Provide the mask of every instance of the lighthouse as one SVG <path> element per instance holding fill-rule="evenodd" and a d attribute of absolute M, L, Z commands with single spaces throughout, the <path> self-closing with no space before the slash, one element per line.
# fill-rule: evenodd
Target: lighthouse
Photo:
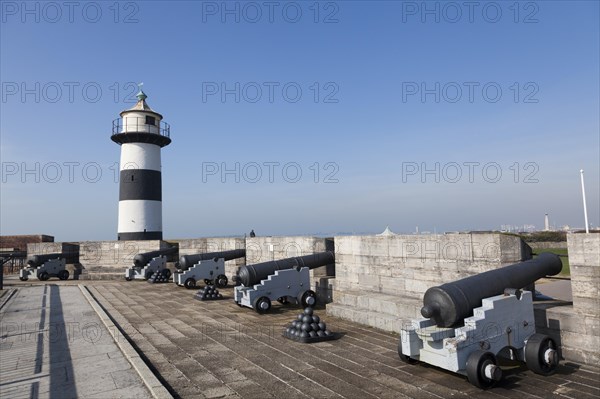
<path fill-rule="evenodd" d="M 162 240 L 162 197 L 161 174 L 161 149 L 171 143 L 170 134 L 170 126 L 162 120 L 162 115 L 151 109 L 146 102 L 147 96 L 140 88 L 137 96 L 138 101 L 133 107 L 120 113 L 120 117 L 113 121 L 111 140 L 121 146 L 118 222 L 118 240 Z"/>

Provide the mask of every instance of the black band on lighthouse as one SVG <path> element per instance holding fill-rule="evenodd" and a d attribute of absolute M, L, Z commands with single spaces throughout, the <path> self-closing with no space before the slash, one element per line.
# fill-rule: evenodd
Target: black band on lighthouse
<path fill-rule="evenodd" d="M 154 232 L 118 232 L 118 240 L 162 240 L 163 236 L 162 231 L 158 231 Z"/>
<path fill-rule="evenodd" d="M 161 172 L 159 171 L 142 169 L 125 169 L 120 172 L 120 187 L 119 200 L 149 200 L 160 201 L 162 200 L 161 177 Z"/>

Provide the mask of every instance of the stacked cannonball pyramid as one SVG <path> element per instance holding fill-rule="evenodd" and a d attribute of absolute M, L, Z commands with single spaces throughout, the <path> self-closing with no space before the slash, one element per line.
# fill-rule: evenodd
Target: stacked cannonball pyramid
<path fill-rule="evenodd" d="M 219 291 L 212 285 L 207 285 L 202 289 L 197 292 L 194 297 L 195 299 L 204 301 L 205 300 L 212 300 L 223 299 L 223 295 L 219 293 Z"/>
<path fill-rule="evenodd" d="M 319 316 L 315 314 L 312 307 L 306 307 L 303 312 L 297 316 L 296 320 L 292 321 L 284 331 L 283 335 L 287 338 L 305 343 L 317 342 L 334 339 L 336 338 L 335 334 L 328 330 L 325 322 L 321 321 Z"/>
<path fill-rule="evenodd" d="M 169 279 L 171 274 L 169 270 L 167 269 L 163 269 L 159 271 L 152 274 L 151 277 L 146 281 L 149 283 L 165 283 L 169 282 Z"/>

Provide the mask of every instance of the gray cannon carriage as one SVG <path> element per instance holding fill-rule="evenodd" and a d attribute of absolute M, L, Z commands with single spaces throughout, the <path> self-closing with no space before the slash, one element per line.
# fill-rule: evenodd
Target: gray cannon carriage
<path fill-rule="evenodd" d="M 534 316 L 532 292 L 519 290 L 545 276 L 558 274 L 563 267 L 559 257 L 550 253 L 542 253 L 539 257 L 428 289 L 424 295 L 421 313 L 424 318 L 413 320 L 410 326 L 402 327 L 398 351 L 400 358 L 409 363 L 420 361 L 466 376 L 471 384 L 483 389 L 489 388 L 502 378 L 502 371 L 497 362 L 498 357 L 524 361 L 529 369 L 538 374 L 547 375 L 554 373 L 559 361 L 558 348 L 554 340 L 548 336 L 536 333 Z"/>
<path fill-rule="evenodd" d="M 36 255 L 30 256 L 27 261 L 27 266 L 19 271 L 19 277 L 21 281 L 27 281 L 29 277 L 36 277 L 41 281 L 46 281 L 51 277 L 57 277 L 61 280 L 67 280 L 69 277 L 69 273 L 66 269 L 66 264 L 68 255 L 61 253 L 52 253 L 54 254 Z"/>
<path fill-rule="evenodd" d="M 214 285 L 220 288 L 226 287 L 228 283 L 228 279 L 225 273 L 225 262 L 229 260 L 237 259 L 245 256 L 245 249 L 234 250 L 191 255 L 184 255 L 180 257 L 178 264 L 178 271 L 173 274 L 173 282 L 188 289 L 194 289 L 198 281 L 203 281 L 207 285 Z"/>
<path fill-rule="evenodd" d="M 165 270 L 166 278 L 170 278 L 171 274 L 170 270 L 166 267 L 168 255 L 176 254 L 178 251 L 178 247 L 172 247 L 166 249 L 137 254 L 133 259 L 133 266 L 125 270 L 125 279 L 130 282 L 132 279 L 147 280 L 155 273 Z"/>
<path fill-rule="evenodd" d="M 316 293 L 310 289 L 310 269 L 334 263 L 335 259 L 333 252 L 324 252 L 300 257 L 296 257 L 250 265 L 241 267 L 238 273 L 238 281 L 242 284 L 234 289 L 234 300 L 238 305 L 253 308 L 259 313 L 266 313 L 271 307 L 271 303 L 276 300 L 281 303 L 288 303 L 293 300 L 304 308 L 316 305 Z"/>

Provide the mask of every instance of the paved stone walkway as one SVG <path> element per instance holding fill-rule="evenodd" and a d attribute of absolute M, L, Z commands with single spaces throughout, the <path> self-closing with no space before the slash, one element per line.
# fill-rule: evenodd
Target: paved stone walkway
<path fill-rule="evenodd" d="M 0 398 L 148 398 L 151 394 L 145 387 L 140 377 L 120 350 L 104 325 L 83 295 L 78 286 L 40 283 L 32 286 L 21 286 L 10 300 L 0 311 Z"/>
<path fill-rule="evenodd" d="M 176 287 L 172 284 L 152 284 L 123 281 L 89 285 L 92 293 L 125 331 L 152 366 L 153 370 L 175 397 L 188 398 L 304 398 L 308 397 L 325 398 L 336 397 L 359 398 L 535 398 L 573 398 L 584 399 L 600 397 L 600 372 L 598 368 L 563 362 L 554 376 L 544 377 L 534 374 L 524 366 L 514 366 L 505 372 L 505 379 L 494 388 L 485 392 L 473 387 L 463 377 L 425 365 L 408 365 L 399 360 L 396 350 L 398 337 L 326 315 L 324 308 L 316 311 L 332 330 L 344 334 L 340 340 L 311 344 L 302 344 L 289 341 L 281 336 L 282 328 L 301 311 L 296 307 L 275 304 L 270 314 L 259 315 L 250 309 L 239 307 L 232 301 L 232 288 L 220 290 L 228 300 L 200 302 L 192 299 L 194 291 Z"/>

